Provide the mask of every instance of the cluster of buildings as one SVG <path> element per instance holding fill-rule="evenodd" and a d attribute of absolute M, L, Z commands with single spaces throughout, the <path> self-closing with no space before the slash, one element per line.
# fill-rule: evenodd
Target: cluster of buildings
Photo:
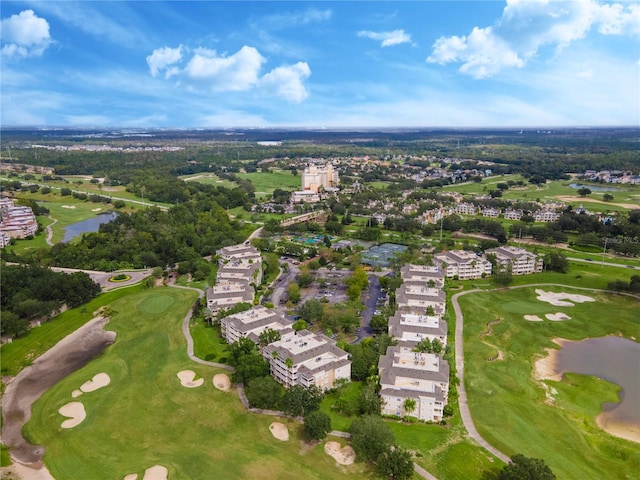
<path fill-rule="evenodd" d="M 389 335 L 397 339 L 397 346 L 388 347 L 386 354 L 380 358 L 378 366 L 381 387 L 380 394 L 383 401 L 382 414 L 403 417 L 409 415 L 424 421 L 441 421 L 444 414 L 444 408 L 448 401 L 449 385 L 449 366 L 440 353 L 421 352 L 416 349 L 419 343 L 428 338 L 430 344 L 436 340 L 444 351 L 447 343 L 447 324 L 443 318 L 446 304 L 445 294 L 442 289 L 444 282 L 444 273 L 439 267 L 407 264 L 401 270 L 402 284 L 396 292 L 397 309 L 395 314 L 389 318 Z"/>
<path fill-rule="evenodd" d="M 458 214 L 469 215 L 481 215 L 490 218 L 497 218 L 502 215 L 505 219 L 520 220 L 525 213 L 523 210 L 510 208 L 502 209 L 491 207 L 479 207 L 471 203 L 464 202 L 456 205 L 454 212 Z M 548 206 L 544 206 L 530 213 L 535 222 L 554 222 L 560 217 L 560 213 L 554 208 Z"/>
<path fill-rule="evenodd" d="M 10 242 L 12 238 L 24 238 L 35 235 L 38 229 L 38 224 L 35 215 L 30 207 L 22 206 L 16 206 L 13 199 L 5 197 L 0 197 L 0 248 L 7 246 Z"/>
<path fill-rule="evenodd" d="M 435 265 L 444 272 L 447 277 L 462 280 L 483 278 L 492 273 L 493 265 L 487 258 L 487 254 L 494 255 L 496 267 L 502 270 L 510 269 L 513 275 L 522 275 L 543 272 L 543 261 L 541 257 L 522 248 L 511 246 L 501 246 L 487 250 L 482 254 L 477 254 L 473 252 L 461 250 L 451 250 L 435 255 L 433 259 Z"/>
<path fill-rule="evenodd" d="M 627 184 L 640 184 L 640 175 L 635 175 L 631 172 L 627 172 L 618 170 L 604 170 L 600 171 L 592 170 L 586 170 L 581 177 L 582 179 L 597 182 Z"/>
<path fill-rule="evenodd" d="M 291 203 L 314 203 L 320 201 L 320 194 L 324 192 L 330 193 L 334 193 L 338 190 L 339 180 L 339 175 L 337 169 L 336 170 L 331 162 L 324 165 L 308 164 L 305 168 L 301 177 L 301 190 L 292 192 L 291 199 Z"/>
<path fill-rule="evenodd" d="M 292 322 L 276 310 L 259 305 L 255 305 L 248 310 L 223 317 L 220 321 L 221 334 L 228 343 L 233 343 L 244 337 L 249 339 L 258 345 L 264 358 L 270 364 L 270 372 L 274 379 L 286 387 L 297 385 L 308 387 L 314 385 L 322 389 L 332 388 L 336 380 L 351 378 L 351 363 L 346 352 L 337 347 L 335 342 L 324 335 L 314 333 L 305 329 L 297 331 L 293 329 Z M 229 308 L 240 302 L 253 302 L 254 294 L 253 285 L 259 285 L 262 277 L 260 252 L 249 244 L 242 244 L 220 249 L 217 253 L 219 260 L 219 269 L 217 275 L 217 285 L 208 289 L 206 297 L 210 313 L 214 315 L 224 308 Z M 261 334 L 268 331 L 278 332 L 280 339 L 266 345 L 261 343 Z"/>

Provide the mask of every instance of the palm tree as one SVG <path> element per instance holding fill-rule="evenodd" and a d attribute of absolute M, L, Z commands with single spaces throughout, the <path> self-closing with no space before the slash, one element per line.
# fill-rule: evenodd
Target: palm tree
<path fill-rule="evenodd" d="M 285 363 L 288 369 L 291 369 L 293 366 L 293 361 L 290 357 L 285 360 Z"/>
<path fill-rule="evenodd" d="M 407 398 L 404 402 L 404 410 L 406 415 L 410 415 L 411 413 L 415 411 L 417 404 L 416 400 L 412 398 Z"/>

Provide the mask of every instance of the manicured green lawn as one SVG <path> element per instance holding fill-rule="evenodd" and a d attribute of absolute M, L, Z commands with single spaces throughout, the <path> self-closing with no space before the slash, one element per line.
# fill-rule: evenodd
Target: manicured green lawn
<path fill-rule="evenodd" d="M 236 479 L 312 479 L 369 478 L 363 466 L 337 467 L 334 460 L 324 453 L 322 444 L 301 453 L 300 425 L 290 420 L 247 413 L 234 391 L 222 392 L 213 387 L 212 378 L 221 370 L 193 363 L 186 356 L 186 342 L 181 331 L 182 319 L 196 297 L 194 292 L 169 288 L 145 289 L 112 302 L 110 307 L 119 313 L 113 316 L 107 327 L 117 332 L 117 339 L 102 356 L 65 378 L 44 394 L 34 406 L 32 420 L 25 426 L 25 433 L 32 442 L 47 446 L 44 462 L 55 478 L 91 480 L 121 478 L 130 473 L 142 474 L 146 468 L 159 464 L 168 467 L 170 479 L 208 480 L 213 478 Z M 71 392 L 100 371 L 109 374 L 111 382 L 108 386 L 73 399 L 84 404 L 88 417 L 74 429 L 63 429 L 59 426 L 64 418 L 56 411 L 71 400 Z M 198 388 L 184 388 L 175 374 L 186 369 L 192 370 L 206 382 Z M 272 421 L 280 421 L 289 427 L 291 438 L 288 442 L 280 442 L 272 437 L 268 427 Z"/>
<path fill-rule="evenodd" d="M 190 322 L 190 331 L 194 341 L 194 354 L 200 359 L 221 363 L 227 363 L 229 352 L 228 345 L 222 337 L 219 326 L 211 326 L 201 320 L 195 320 Z"/>
<path fill-rule="evenodd" d="M 546 404 L 543 387 L 533 379 L 533 362 L 544 354 L 544 348 L 558 348 L 550 339 L 557 337 L 575 340 L 614 334 L 640 339 L 640 326 L 637 321 L 637 300 L 627 297 L 548 286 L 540 287 L 546 291 L 577 293 L 597 298 L 597 302 L 578 304 L 572 307 L 558 307 L 538 301 L 533 288 L 476 293 L 464 296 L 459 300 L 465 316 L 464 339 L 467 394 L 475 425 L 487 441 L 508 455 L 517 453 L 544 459 L 559 479 L 594 478 L 637 478 L 640 470 L 640 451 L 635 444 L 612 436 L 596 427 L 595 417 L 600 411 L 601 403 L 615 398 L 616 386 L 588 377 L 568 376 L 561 382 L 546 382 L 557 390 L 555 405 Z M 487 362 L 494 349 L 477 339 L 485 331 L 487 322 L 502 317 L 504 321 L 493 326 L 493 334 L 484 339 L 502 351 L 505 360 Z M 529 313 L 541 315 L 563 311 L 572 319 L 561 322 L 526 322 L 522 316 Z"/>
<path fill-rule="evenodd" d="M 211 173 L 201 173 L 192 175 L 184 176 L 180 176 L 179 179 L 186 181 L 192 181 L 209 185 L 220 186 L 231 189 L 239 187 L 236 183 L 228 180 L 222 179 L 216 175 Z"/>

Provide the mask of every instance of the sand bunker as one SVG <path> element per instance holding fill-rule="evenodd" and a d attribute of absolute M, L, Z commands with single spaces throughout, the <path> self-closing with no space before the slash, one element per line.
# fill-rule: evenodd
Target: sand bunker
<path fill-rule="evenodd" d="M 351 446 L 346 446 L 342 448 L 338 442 L 332 441 L 327 441 L 324 448 L 326 453 L 335 459 L 338 464 L 343 465 L 350 465 L 354 463 L 355 459 L 355 452 Z"/>
<path fill-rule="evenodd" d="M 525 320 L 533 322 L 542 322 L 543 320 L 543 319 L 536 315 L 524 315 Z"/>
<path fill-rule="evenodd" d="M 76 398 L 82 395 L 83 392 L 81 390 L 77 389 L 73 391 L 71 395 L 73 397 L 71 398 Z"/>
<path fill-rule="evenodd" d="M 225 374 L 216 374 L 213 379 L 213 383 L 216 388 L 223 391 L 229 391 L 231 385 L 229 377 Z"/>
<path fill-rule="evenodd" d="M 61 407 L 58 411 L 61 415 L 70 418 L 62 422 L 61 427 L 66 429 L 75 427 L 84 421 L 86 417 L 86 412 L 84 406 L 81 402 L 71 402 Z"/>
<path fill-rule="evenodd" d="M 289 433 L 287 428 L 284 424 L 277 422 L 273 422 L 269 427 L 272 434 L 276 439 L 283 441 L 289 441 Z"/>
<path fill-rule="evenodd" d="M 189 388 L 193 388 L 201 386 L 204 382 L 203 378 L 197 379 L 199 380 L 194 380 L 196 376 L 196 373 L 190 370 L 183 370 L 177 374 L 177 375 L 181 382 L 182 386 Z"/>
<path fill-rule="evenodd" d="M 108 374 L 104 373 L 98 373 L 90 380 L 84 383 L 80 388 L 81 391 L 86 393 L 95 391 L 106 386 L 110 383 L 110 378 Z"/>
<path fill-rule="evenodd" d="M 145 473 L 142 480 L 166 480 L 168 476 L 168 469 L 161 465 L 155 465 L 145 470 Z M 124 480 L 137 480 L 138 476 L 137 474 L 129 474 L 124 477 Z"/>
<path fill-rule="evenodd" d="M 155 465 L 145 470 L 143 480 L 166 480 L 168 476 L 168 469 L 161 465 Z"/>
<path fill-rule="evenodd" d="M 95 208 L 90 210 L 93 212 L 97 212 L 102 210 L 102 208 Z"/>
<path fill-rule="evenodd" d="M 546 292 L 540 289 L 536 289 L 535 292 L 538 295 L 537 300 L 547 302 L 555 306 L 574 306 L 573 302 L 578 303 L 589 302 L 593 302 L 596 300 L 589 296 L 573 294 L 563 293 Z M 570 301 L 562 301 L 566 299 Z"/>
<path fill-rule="evenodd" d="M 77 207 L 73 205 L 72 206 L 66 205 L 65 205 L 60 206 L 63 208 L 70 209 L 74 209 Z"/>
<path fill-rule="evenodd" d="M 548 320 L 555 321 L 559 321 L 568 320 L 572 318 L 562 312 L 556 312 L 558 313 L 550 314 L 546 314 L 545 316 Z"/>

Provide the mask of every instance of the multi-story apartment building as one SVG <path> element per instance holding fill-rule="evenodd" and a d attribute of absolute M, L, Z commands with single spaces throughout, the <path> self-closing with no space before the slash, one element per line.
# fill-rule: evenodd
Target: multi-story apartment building
<path fill-rule="evenodd" d="M 540 257 L 522 248 L 510 246 L 501 246 L 495 248 L 486 250 L 484 254 L 494 254 L 498 265 L 502 268 L 510 268 L 513 275 L 522 275 L 542 272 L 543 268 L 543 259 Z"/>
<path fill-rule="evenodd" d="M 500 210 L 495 208 L 489 207 L 485 207 L 487 208 L 482 209 L 482 213 L 483 217 L 496 218 L 498 218 L 500 214 Z"/>
<path fill-rule="evenodd" d="M 449 364 L 436 354 L 413 352 L 399 346 L 387 348 L 387 353 L 379 359 L 379 372 L 381 389 L 380 393 L 383 401 L 382 414 L 401 416 L 410 415 L 424 421 L 438 421 L 442 419 L 444 407 L 448 401 L 449 379 Z M 416 407 L 412 410 L 407 408 L 407 399 L 413 399 Z"/>
<path fill-rule="evenodd" d="M 421 282 L 404 282 L 396 291 L 396 303 L 399 309 L 403 309 L 409 312 L 417 314 L 425 314 L 429 307 L 433 308 L 434 314 L 440 316 L 444 314 L 446 301 L 446 295 L 440 288 L 430 287 Z"/>
<path fill-rule="evenodd" d="M 491 263 L 487 261 L 485 257 L 476 255 L 475 253 L 461 250 L 452 250 L 434 256 L 434 263 L 445 271 L 445 275 L 450 278 L 456 277 L 461 280 L 482 278 L 483 275 L 490 275 L 492 270 Z"/>
<path fill-rule="evenodd" d="M 422 282 L 427 286 L 442 288 L 444 284 L 444 272 L 437 266 L 406 264 L 400 269 L 401 278 L 407 282 Z"/>
<path fill-rule="evenodd" d="M 476 206 L 472 204 L 468 203 L 460 203 L 456 205 L 455 209 L 455 213 L 469 215 L 474 215 L 476 214 L 478 210 Z"/>
<path fill-rule="evenodd" d="M 328 389 L 333 387 L 336 380 L 341 379 L 350 379 L 351 373 L 351 362 L 348 357 L 348 353 L 337 347 L 334 341 L 323 335 L 313 333 L 307 330 L 284 334 L 281 339 L 268 345 L 263 348 L 263 356 L 270 365 L 270 371 L 275 380 L 287 387 L 295 385 L 301 385 L 307 387 L 314 385 L 322 389 Z"/>
<path fill-rule="evenodd" d="M 389 335 L 393 337 L 398 341 L 398 345 L 410 349 L 415 348 L 420 341 L 428 338 L 431 342 L 436 339 L 440 342 L 443 347 L 447 344 L 447 323 L 440 317 L 436 315 L 421 315 L 411 313 L 398 309 L 394 315 L 389 318 L 389 325 L 388 329 Z"/>
<path fill-rule="evenodd" d="M 503 215 L 505 219 L 516 220 L 520 220 L 523 214 L 523 210 L 515 210 L 510 208 L 506 208 L 503 214 Z"/>
<path fill-rule="evenodd" d="M 560 217 L 559 213 L 553 210 L 538 210 L 533 214 L 535 222 L 554 222 Z"/>
<path fill-rule="evenodd" d="M 16 206 L 13 199 L 2 197 L 0 200 L 0 234 L 6 240 L 7 245 L 11 238 L 24 238 L 35 235 L 38 229 L 38 224 L 35 216 L 31 208 L 26 206 Z M 5 240 L 1 241 L 5 244 Z"/>
<path fill-rule="evenodd" d="M 267 308 L 261 305 L 257 305 L 246 311 L 230 315 L 221 319 L 220 324 L 222 336 L 229 344 L 236 342 L 241 338 L 248 338 L 258 345 L 260 334 L 266 330 L 271 329 L 277 331 L 282 336 L 293 332 L 291 325 L 292 322 L 286 319 L 275 310 Z"/>
<path fill-rule="evenodd" d="M 254 289 L 245 282 L 230 282 L 222 283 L 207 289 L 206 296 L 207 307 L 211 315 L 215 315 L 222 309 L 230 308 L 239 303 L 246 302 L 253 302 L 254 296 Z"/>
<path fill-rule="evenodd" d="M 322 189 L 335 188 L 339 186 L 339 177 L 338 172 L 330 162 L 323 166 L 312 164 L 306 166 L 302 174 L 302 190 L 310 190 L 317 193 Z"/>

